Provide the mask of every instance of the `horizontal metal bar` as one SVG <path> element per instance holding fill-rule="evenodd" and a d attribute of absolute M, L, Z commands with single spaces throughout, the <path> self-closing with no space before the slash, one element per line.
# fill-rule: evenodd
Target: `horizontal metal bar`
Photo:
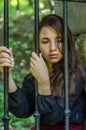
<path fill-rule="evenodd" d="M 86 0 L 65 0 L 68 2 L 77 2 L 82 3 L 86 3 Z M 54 0 L 57 1 L 65 1 L 63 0 Z"/>

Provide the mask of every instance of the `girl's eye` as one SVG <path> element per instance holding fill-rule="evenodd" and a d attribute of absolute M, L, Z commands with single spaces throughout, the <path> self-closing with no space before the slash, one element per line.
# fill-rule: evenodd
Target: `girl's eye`
<path fill-rule="evenodd" d="M 55 42 L 60 43 L 64 42 L 63 41 L 62 39 L 59 39 Z"/>
<path fill-rule="evenodd" d="M 42 43 L 46 44 L 47 43 L 50 41 L 42 41 Z"/>
<path fill-rule="evenodd" d="M 63 41 L 62 40 L 58 40 L 58 42 L 62 43 Z"/>
<path fill-rule="evenodd" d="M 61 37 L 57 37 L 56 40 L 57 43 L 63 43 L 63 38 Z"/>

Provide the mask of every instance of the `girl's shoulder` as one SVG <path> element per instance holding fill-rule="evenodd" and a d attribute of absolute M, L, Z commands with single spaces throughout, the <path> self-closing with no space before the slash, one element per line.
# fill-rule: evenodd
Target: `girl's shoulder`
<path fill-rule="evenodd" d="M 84 82 L 84 79 L 81 71 L 79 69 L 75 71 L 75 82 Z"/>
<path fill-rule="evenodd" d="M 75 74 L 74 83 L 76 87 L 75 86 L 76 92 L 77 93 L 78 93 L 84 90 L 84 85 L 85 87 L 84 80 L 84 79 L 81 71 L 79 70 L 77 70 Z"/>

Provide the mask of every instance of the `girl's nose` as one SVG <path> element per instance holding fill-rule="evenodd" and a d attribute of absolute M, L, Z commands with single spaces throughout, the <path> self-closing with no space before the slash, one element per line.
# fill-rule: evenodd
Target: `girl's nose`
<path fill-rule="evenodd" d="M 54 43 L 53 41 L 50 45 L 50 51 L 55 51 L 57 48 L 55 41 Z"/>

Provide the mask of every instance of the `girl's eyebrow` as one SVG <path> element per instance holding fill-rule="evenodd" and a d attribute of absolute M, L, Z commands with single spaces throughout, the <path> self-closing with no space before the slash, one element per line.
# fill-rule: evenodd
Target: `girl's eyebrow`
<path fill-rule="evenodd" d="M 46 40 L 49 38 L 45 37 L 43 38 L 40 39 Z"/>
<path fill-rule="evenodd" d="M 62 38 L 62 36 L 58 36 L 55 38 Z"/>

